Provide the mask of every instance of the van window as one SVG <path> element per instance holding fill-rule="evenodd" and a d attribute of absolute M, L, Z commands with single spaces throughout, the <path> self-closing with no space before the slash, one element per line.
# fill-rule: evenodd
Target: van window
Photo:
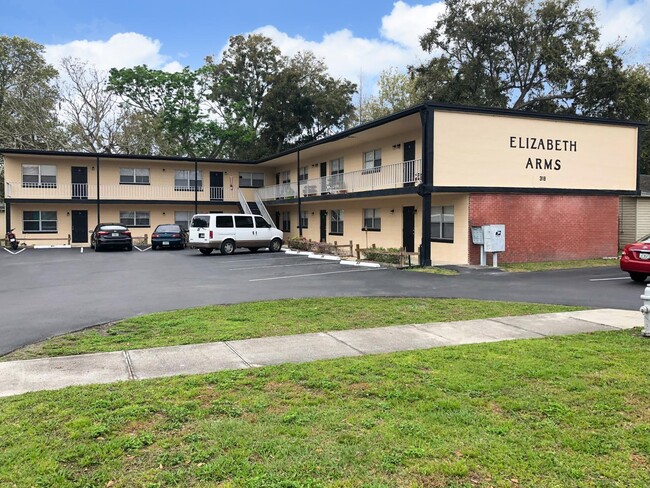
<path fill-rule="evenodd" d="M 209 227 L 209 223 L 208 218 L 207 216 L 196 216 L 192 219 L 191 226 L 191 227 L 196 228 L 205 228 Z"/>
<path fill-rule="evenodd" d="M 257 228 L 271 228 L 271 225 L 262 217 L 255 216 L 255 223 Z"/>
<path fill-rule="evenodd" d="M 252 228 L 254 227 L 253 222 L 253 217 L 249 216 L 235 216 L 235 226 L 238 228 Z"/>
<path fill-rule="evenodd" d="M 233 227 L 233 223 L 232 216 L 216 216 L 216 227 L 219 228 L 231 228 Z"/>

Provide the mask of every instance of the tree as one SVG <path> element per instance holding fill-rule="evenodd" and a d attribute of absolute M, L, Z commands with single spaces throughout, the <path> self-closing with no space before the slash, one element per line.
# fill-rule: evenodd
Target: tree
<path fill-rule="evenodd" d="M 46 63 L 43 56 L 44 47 L 25 38 L 0 36 L 0 147 L 24 149 L 60 149 L 64 145 L 55 110 L 58 99 L 58 94 L 52 83 L 58 72 L 50 65 Z"/>
<path fill-rule="evenodd" d="M 424 50 L 437 53 L 427 64 L 410 68 L 416 79 L 416 85 L 426 98 L 450 102 L 552 112 L 575 111 L 572 104 L 582 91 L 602 53 L 597 50 L 599 31 L 595 22 L 595 12 L 591 9 L 581 9 L 578 0 L 543 0 L 539 2 L 531 0 L 445 0 L 446 11 L 429 31 L 420 40 Z M 610 56 L 615 55 L 616 49 L 610 47 Z"/>
<path fill-rule="evenodd" d="M 267 154 L 276 153 L 294 145 L 308 142 L 331 134 L 335 131 L 343 129 L 355 112 L 351 100 L 352 96 L 356 89 L 355 85 L 347 80 L 336 80 L 328 74 L 326 64 L 310 52 L 297 54 L 289 60 L 285 68 L 272 78 L 272 84 L 261 108 L 260 117 L 263 124 L 260 133 Z"/>
<path fill-rule="evenodd" d="M 405 73 L 400 72 L 397 68 L 391 67 L 381 72 L 377 83 L 378 89 L 378 93 L 361 102 L 358 118 L 361 123 L 380 118 L 410 107 L 423 101 L 421 96 L 417 93 L 416 84 L 414 78 Z"/>
<path fill-rule="evenodd" d="M 240 158 L 255 158 L 286 149 L 294 145 L 327 135 L 342 127 L 353 113 L 351 97 L 357 87 L 346 80 L 336 80 L 328 74 L 326 65 L 311 53 L 299 53 L 291 58 L 284 57 L 270 39 L 261 35 L 239 36 L 232 37 L 221 61 L 216 64 L 213 57 L 206 58 L 206 71 L 212 79 L 211 99 L 215 102 L 215 111 L 224 122 L 232 137 L 233 156 Z"/>
<path fill-rule="evenodd" d="M 62 102 L 61 111 L 68 133 L 68 146 L 74 150 L 94 152 L 107 152 L 122 151 L 117 142 L 117 138 L 125 121 L 124 111 L 119 107 L 119 101 L 113 92 L 106 90 L 107 76 L 101 73 L 95 68 L 82 61 L 69 58 L 64 58 L 60 63 L 67 78 L 59 81 L 58 88 Z"/>
<path fill-rule="evenodd" d="M 137 129 L 128 136 L 133 143 L 133 135 L 144 128 L 139 123 L 147 119 L 154 131 L 148 131 L 148 137 L 153 137 L 152 141 L 143 146 L 153 145 L 153 152 L 193 157 L 217 157 L 222 155 L 224 140 L 224 131 L 218 122 L 210 118 L 206 108 L 206 86 L 202 70 L 192 71 L 188 68 L 176 73 L 168 73 L 163 71 L 150 69 L 145 66 L 138 66 L 134 68 L 111 69 L 109 78 L 108 89 L 124 98 L 131 111 L 130 122 L 137 124 L 130 128 Z"/>

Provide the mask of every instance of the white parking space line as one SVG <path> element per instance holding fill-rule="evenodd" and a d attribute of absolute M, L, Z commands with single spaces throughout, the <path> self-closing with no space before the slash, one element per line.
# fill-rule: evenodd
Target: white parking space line
<path fill-rule="evenodd" d="M 141 249 L 137 246 L 132 246 L 136 249 L 141 252 L 145 252 L 151 249 L 151 246 L 147 247 L 143 249 Z"/>
<path fill-rule="evenodd" d="M 336 271 L 317 273 L 313 273 L 300 275 L 296 275 L 266 278 L 252 279 L 248 281 L 250 282 L 265 281 L 286 279 L 290 279 L 304 277 L 310 277 L 322 275 L 336 274 L 345 273 L 360 272 L 364 272 L 377 271 L 382 269 L 380 268 L 367 268 L 363 269 L 359 269 Z"/>
<path fill-rule="evenodd" d="M 315 266 L 326 265 L 339 264 L 339 262 L 327 262 L 319 263 L 310 262 L 306 263 L 291 264 L 277 265 L 255 266 L 254 267 L 230 268 L 229 271 L 250 270 L 254 269 L 269 268 L 283 267 L 306 266 Z"/>
<path fill-rule="evenodd" d="M 289 261 L 294 260 L 297 258 L 295 257 L 285 258 L 263 257 L 256 258 L 250 259 L 238 259 L 235 254 L 235 258 L 237 262 L 237 263 L 244 262 L 249 262 L 270 261 L 276 262 L 279 261 Z"/>
<path fill-rule="evenodd" d="M 594 282 L 599 281 L 603 281 L 622 280 L 627 280 L 631 278 L 627 277 L 623 277 L 605 278 L 593 279 L 589 279 L 589 281 Z"/>
<path fill-rule="evenodd" d="M 26 250 L 26 248 L 21 249 L 17 251 L 13 251 L 3 247 L 3 249 L 13 255 L 17 255 Z"/>

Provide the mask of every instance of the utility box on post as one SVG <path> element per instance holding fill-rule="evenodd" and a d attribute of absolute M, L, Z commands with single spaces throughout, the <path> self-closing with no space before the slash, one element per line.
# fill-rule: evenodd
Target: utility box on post
<path fill-rule="evenodd" d="M 489 225 L 483 226 L 484 248 L 485 252 L 505 252 L 505 225 L 501 224 L 495 224 L 493 225 Z"/>
<path fill-rule="evenodd" d="M 480 262 L 481 266 L 485 266 L 487 261 L 486 256 L 488 252 L 493 253 L 493 267 L 497 267 L 498 254 L 497 253 L 505 251 L 505 225 L 501 224 L 493 224 L 479 227 L 471 227 L 472 243 L 475 244 L 480 245 Z"/>

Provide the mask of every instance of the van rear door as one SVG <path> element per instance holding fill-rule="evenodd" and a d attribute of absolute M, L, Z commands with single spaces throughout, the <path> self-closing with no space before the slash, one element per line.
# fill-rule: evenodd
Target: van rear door
<path fill-rule="evenodd" d="M 210 240 L 210 220 L 212 216 L 208 214 L 198 214 L 194 215 L 190 223 L 189 236 L 189 240 L 190 244 L 209 244 Z"/>

